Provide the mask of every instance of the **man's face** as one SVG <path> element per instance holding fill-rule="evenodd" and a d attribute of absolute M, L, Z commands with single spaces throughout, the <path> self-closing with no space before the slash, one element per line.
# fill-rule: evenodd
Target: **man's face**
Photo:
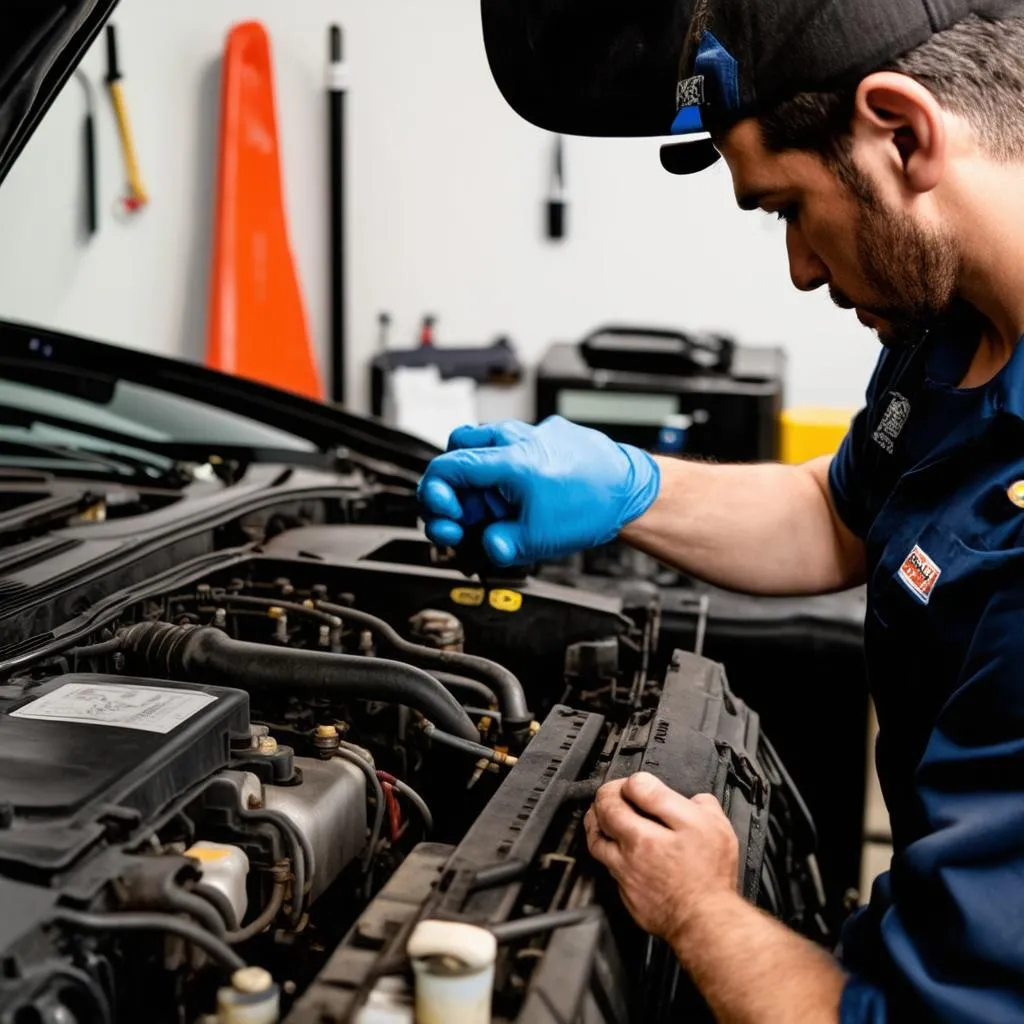
<path fill-rule="evenodd" d="M 765 149 L 757 122 L 748 119 L 735 127 L 719 146 L 732 172 L 738 202 L 744 209 L 761 209 L 779 216 L 787 222 L 787 247 L 794 286 L 807 292 L 827 285 L 833 299 L 839 307 L 850 309 L 888 345 L 910 344 L 957 313 L 956 293 L 961 272 L 961 256 L 955 240 L 933 227 L 923 225 L 908 211 L 889 206 L 869 177 L 855 170 L 845 182 L 816 155 L 800 152 L 772 153 Z"/>

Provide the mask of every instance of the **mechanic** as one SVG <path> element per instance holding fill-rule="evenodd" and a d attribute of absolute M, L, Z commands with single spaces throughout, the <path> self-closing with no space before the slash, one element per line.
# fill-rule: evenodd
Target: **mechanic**
<path fill-rule="evenodd" d="M 800 466 L 730 467 L 656 458 L 555 417 L 536 427 L 513 423 L 459 429 L 419 489 L 431 539 L 457 546 L 467 526 L 481 526 L 488 556 L 500 566 L 555 559 L 618 537 L 656 558 L 721 586 L 766 595 L 819 594 L 868 583 L 868 677 L 881 722 L 876 761 L 892 822 L 895 859 L 844 931 L 838 958 L 832 958 L 737 896 L 737 842 L 717 801 L 708 795 L 687 800 L 645 774 L 605 786 L 585 819 L 590 850 L 614 875 L 629 910 L 644 930 L 668 940 L 721 1021 L 1024 1021 L 1024 349 L 1017 344 L 1024 330 L 1024 6 L 997 0 L 760 0 L 699 3 L 685 40 L 675 131 L 711 134 L 665 150 L 665 165 L 678 172 L 702 170 L 721 154 L 729 166 L 739 204 L 784 218 L 792 281 L 803 292 L 823 287 L 878 334 L 884 346 L 865 402 L 837 456 Z"/>

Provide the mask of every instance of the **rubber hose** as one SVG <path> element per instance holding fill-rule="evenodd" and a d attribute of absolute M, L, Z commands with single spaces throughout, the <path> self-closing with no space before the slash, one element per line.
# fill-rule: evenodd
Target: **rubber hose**
<path fill-rule="evenodd" d="M 266 907 L 259 916 L 242 929 L 229 931 L 225 936 L 225 941 L 233 945 L 242 943 L 255 937 L 267 929 L 274 921 L 278 915 L 284 903 L 286 886 L 285 882 L 275 882 L 271 897 Z"/>
<path fill-rule="evenodd" d="M 486 746 L 476 741 L 470 741 L 435 728 L 428 727 L 424 732 L 428 737 L 438 743 L 490 762 L 511 767 L 517 763 L 517 759 Z"/>
<path fill-rule="evenodd" d="M 385 815 L 385 796 L 379 779 L 374 769 L 356 747 L 341 740 L 336 756 L 353 764 L 362 771 L 374 795 L 376 807 L 364 865 L 364 871 L 369 871 L 382 829 Z"/>
<path fill-rule="evenodd" d="M 294 930 L 299 927 L 305 907 L 307 894 L 311 891 L 315 869 L 315 864 L 311 847 L 305 834 L 282 812 L 270 809 L 262 808 L 257 810 L 248 810 L 241 812 L 244 819 L 254 821 L 262 821 L 272 824 L 282 835 L 289 851 L 293 875 L 293 898 L 289 924 Z"/>
<path fill-rule="evenodd" d="M 433 816 L 425 800 L 410 786 L 389 773 L 378 771 L 378 775 L 382 780 L 387 782 L 394 787 L 396 791 L 405 797 L 417 810 L 421 818 L 427 833 L 433 832 Z"/>
<path fill-rule="evenodd" d="M 237 594 L 226 591 L 222 593 L 216 592 L 209 596 L 208 601 L 213 604 L 234 605 L 255 608 L 279 608 L 285 611 L 305 616 L 324 625 L 334 628 L 340 628 L 341 624 L 339 617 L 294 601 L 269 599 Z"/>
<path fill-rule="evenodd" d="M 232 904 L 224 892 L 210 884 L 194 883 L 191 889 L 192 893 L 209 903 L 217 912 L 223 921 L 228 932 L 238 930 L 237 916 Z"/>
<path fill-rule="evenodd" d="M 171 885 L 163 896 L 167 906 L 162 908 L 174 914 L 185 914 L 212 934 L 222 938 L 227 930 L 227 925 L 221 914 L 210 902 L 194 892 L 189 892 L 176 885 Z"/>
<path fill-rule="evenodd" d="M 447 689 L 458 697 L 460 690 L 463 695 L 471 694 L 473 698 L 480 699 L 487 705 L 501 706 L 495 694 L 486 684 L 471 678 L 439 670 L 430 670 L 430 674 L 436 678 Z"/>
<path fill-rule="evenodd" d="M 103 656 L 113 654 L 119 651 L 121 646 L 121 640 L 118 636 L 108 640 L 85 646 L 72 648 L 64 653 L 68 656 L 80 658 Z"/>
<path fill-rule="evenodd" d="M 55 916 L 55 920 L 74 928 L 92 932 L 152 932 L 173 934 L 198 947 L 232 973 L 245 968 L 246 964 L 235 952 L 220 939 L 191 922 L 172 915 L 153 913 L 83 913 L 61 909 Z"/>
<path fill-rule="evenodd" d="M 600 908 L 592 906 L 581 908 L 543 913 L 515 920 L 490 925 L 489 929 L 499 943 L 508 943 L 563 928 L 581 924 L 587 922 L 600 919 L 602 915 Z"/>
<path fill-rule="evenodd" d="M 109 999 L 100 984 L 86 972 L 70 964 L 56 964 L 50 968 L 44 968 L 39 971 L 39 975 L 47 981 L 59 978 L 72 982 L 80 988 L 88 993 L 95 1006 L 102 1024 L 113 1024 L 113 1015 Z M 35 975 L 30 973 L 26 980 L 33 980 Z"/>
<path fill-rule="evenodd" d="M 399 635 L 389 623 L 368 613 L 322 601 L 316 601 L 316 607 L 341 619 L 358 623 L 374 631 L 387 646 L 422 668 L 443 668 L 475 678 L 491 687 L 497 695 L 504 722 L 514 731 L 528 729 L 533 717 L 529 709 L 521 682 L 514 674 L 503 666 L 488 659 L 463 653 L 441 650 L 408 641 Z"/>
<path fill-rule="evenodd" d="M 163 678 L 190 680 L 239 688 L 314 693 L 342 699 L 358 699 L 403 705 L 418 711 L 439 728 L 468 740 L 477 738 L 479 732 L 456 699 L 433 677 L 416 667 L 381 659 L 275 647 L 233 639 L 214 627 L 181 627 L 163 623 L 142 623 L 124 630 L 122 649 L 127 659 L 148 673 L 161 673 Z"/>

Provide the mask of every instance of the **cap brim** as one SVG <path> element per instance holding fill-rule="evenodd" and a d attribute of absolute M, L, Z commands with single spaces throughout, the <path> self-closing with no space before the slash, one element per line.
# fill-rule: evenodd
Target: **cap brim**
<path fill-rule="evenodd" d="M 662 146 L 660 151 L 662 167 L 671 173 L 679 175 L 687 175 L 701 172 L 715 164 L 721 158 L 710 137 L 680 142 L 668 143 Z"/>
<path fill-rule="evenodd" d="M 643 4 L 622 0 L 611 4 L 586 0 L 481 0 L 484 40 L 491 71 L 504 98 L 519 115 L 536 126 L 560 134 L 606 137 L 655 137 L 668 135 L 676 113 L 675 98 L 681 54 L 696 0 L 647 0 Z"/>

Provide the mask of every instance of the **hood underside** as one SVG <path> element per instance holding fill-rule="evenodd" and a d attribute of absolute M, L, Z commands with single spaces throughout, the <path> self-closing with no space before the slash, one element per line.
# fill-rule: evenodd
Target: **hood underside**
<path fill-rule="evenodd" d="M 43 116 L 116 6 L 117 0 L 7 0 L 4 8 L 3 30 L 0 34 L 0 182 L 4 179 Z"/>

